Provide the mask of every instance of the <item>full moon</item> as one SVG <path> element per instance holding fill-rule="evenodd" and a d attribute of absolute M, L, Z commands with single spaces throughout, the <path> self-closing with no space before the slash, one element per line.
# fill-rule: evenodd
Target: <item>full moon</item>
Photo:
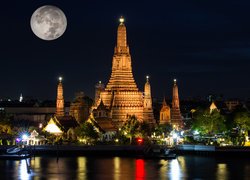
<path fill-rule="evenodd" d="M 39 8 L 34 12 L 30 20 L 31 28 L 34 34 L 38 37 L 44 40 L 54 40 L 62 36 L 66 29 L 67 25 L 67 20 L 65 15 L 62 10 L 57 7 L 49 5 L 47 5 Z"/>

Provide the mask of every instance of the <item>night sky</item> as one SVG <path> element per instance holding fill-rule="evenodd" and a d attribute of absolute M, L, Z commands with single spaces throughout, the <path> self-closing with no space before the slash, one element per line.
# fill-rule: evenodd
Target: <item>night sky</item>
<path fill-rule="evenodd" d="M 124 16 L 127 29 L 128 42 L 132 58 L 133 73 L 139 89 L 143 90 L 146 75 L 150 75 L 151 86 L 153 97 L 161 99 L 164 95 L 171 99 L 172 78 L 177 78 L 181 99 L 193 97 L 200 97 L 204 98 L 209 94 L 223 94 L 225 98 L 241 98 L 245 99 L 250 97 L 250 85 L 249 81 L 250 73 L 250 1 L 237 0 L 209 0 L 147 1 L 143 0 L 127 1 L 100 0 L 68 1 L 55 0 L 51 1 L 27 0 L 23 1 L 15 0 L 1 2 L 0 17 L 1 22 L 0 55 L 1 68 L 0 75 L 0 98 L 8 97 L 16 100 L 22 92 L 24 96 L 31 96 L 43 100 L 56 98 L 57 79 L 60 74 L 64 77 L 64 93 L 67 100 L 72 100 L 76 91 L 83 91 L 90 97 L 94 97 L 94 86 L 100 79 L 106 84 L 110 78 L 113 52 L 116 41 L 116 32 L 119 24 L 118 20 L 120 16 Z M 67 29 L 63 36 L 53 41 L 45 41 L 36 37 L 30 29 L 30 19 L 33 12 L 42 5 L 53 5 L 58 7 L 65 13 L 68 23 Z"/>

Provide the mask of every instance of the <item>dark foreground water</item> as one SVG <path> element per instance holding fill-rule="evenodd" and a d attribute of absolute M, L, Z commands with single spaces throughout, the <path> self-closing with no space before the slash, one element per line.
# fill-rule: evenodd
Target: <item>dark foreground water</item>
<path fill-rule="evenodd" d="M 56 158 L 52 157 L 37 157 L 33 158 L 29 161 L 23 160 L 18 161 L 0 160 L 0 179 L 33 179 L 37 180 L 42 179 L 57 179 L 62 180 L 85 179 L 117 180 L 150 179 L 156 180 L 161 179 L 238 179 L 250 179 L 250 159 L 242 158 L 232 158 L 192 156 L 180 156 L 176 159 L 172 160 L 156 160 L 119 157 L 110 157 L 106 158 L 102 157 L 63 157 L 59 158 L 58 163 Z M 27 165 L 30 163 L 30 170 Z"/>

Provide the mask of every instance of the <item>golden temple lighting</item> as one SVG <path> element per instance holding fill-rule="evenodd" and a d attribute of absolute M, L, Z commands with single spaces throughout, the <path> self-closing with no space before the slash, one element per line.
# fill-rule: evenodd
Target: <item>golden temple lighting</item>
<path fill-rule="evenodd" d="M 55 122 L 51 119 L 48 123 L 48 124 L 45 128 L 44 130 L 50 133 L 55 134 L 61 134 L 62 132 L 59 127 L 55 124 Z"/>

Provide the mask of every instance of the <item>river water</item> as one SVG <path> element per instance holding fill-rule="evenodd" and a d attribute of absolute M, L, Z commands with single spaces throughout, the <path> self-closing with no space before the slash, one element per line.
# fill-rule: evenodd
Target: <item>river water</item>
<path fill-rule="evenodd" d="M 33 179 L 38 180 L 42 179 L 69 180 L 80 179 L 84 180 L 86 179 L 115 180 L 134 180 L 151 179 L 155 180 L 162 179 L 174 179 L 172 180 L 186 179 L 250 179 L 250 159 L 242 158 L 210 157 L 185 155 L 187 156 L 178 156 L 178 158 L 173 160 L 164 160 L 140 159 L 124 157 L 86 157 L 82 156 L 76 157 L 60 157 L 59 159 L 52 157 L 36 157 L 29 160 L 20 160 L 16 161 L 4 160 L 0 160 L 0 179 L 17 179 L 24 180 Z"/>

